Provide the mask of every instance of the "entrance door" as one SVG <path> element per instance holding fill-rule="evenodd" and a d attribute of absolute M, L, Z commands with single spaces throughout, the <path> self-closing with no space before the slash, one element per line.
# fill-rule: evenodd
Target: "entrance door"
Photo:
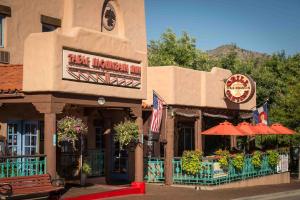
<path fill-rule="evenodd" d="M 113 155 L 112 172 L 112 178 L 118 180 L 125 180 L 127 181 L 129 179 L 128 174 L 128 151 L 120 148 L 120 146 L 118 142 L 113 142 L 113 152 L 112 150 Z"/>
<path fill-rule="evenodd" d="M 8 154 L 11 155 L 21 155 L 22 153 L 22 147 L 21 142 L 22 144 L 21 126 L 21 121 L 12 121 L 7 124 L 7 136 Z"/>
<path fill-rule="evenodd" d="M 7 135 L 7 142 L 9 154 L 14 155 L 33 155 L 39 152 L 38 145 L 38 121 L 24 121 L 18 120 L 20 121 L 12 121 L 8 122 Z"/>
<path fill-rule="evenodd" d="M 23 155 L 33 155 L 38 153 L 38 122 L 36 121 L 25 121 L 23 124 L 23 137 L 22 135 L 23 142 L 22 149 Z"/>
<path fill-rule="evenodd" d="M 88 156 L 87 161 L 88 161 L 90 165 L 92 170 L 90 175 L 93 176 L 104 176 L 104 154 L 105 144 L 104 131 L 102 126 L 98 126 L 100 127 L 95 127 L 96 144 L 96 148 L 94 149 L 88 149 Z"/>

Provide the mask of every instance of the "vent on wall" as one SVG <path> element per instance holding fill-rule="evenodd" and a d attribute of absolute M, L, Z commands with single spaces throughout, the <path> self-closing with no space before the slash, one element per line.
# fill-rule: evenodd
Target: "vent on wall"
<path fill-rule="evenodd" d="M 0 63 L 9 64 L 10 56 L 9 52 L 5 51 L 0 51 Z"/>

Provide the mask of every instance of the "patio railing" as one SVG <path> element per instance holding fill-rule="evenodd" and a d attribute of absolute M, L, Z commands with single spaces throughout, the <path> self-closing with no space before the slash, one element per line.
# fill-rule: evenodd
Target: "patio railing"
<path fill-rule="evenodd" d="M 151 158 L 150 160 L 149 158 L 145 164 L 145 180 L 148 182 L 156 183 L 160 183 L 164 182 L 165 179 L 164 174 L 164 158 Z"/>
<path fill-rule="evenodd" d="M 44 155 L 34 155 L 32 156 L 8 156 L 0 157 L 0 178 L 12 177 L 23 176 L 38 175 L 45 174 L 46 172 L 46 156 Z"/>
<path fill-rule="evenodd" d="M 192 175 L 185 172 L 182 168 L 182 163 L 181 158 L 173 158 L 173 182 L 176 184 L 183 184 L 206 185 L 214 185 L 233 182 L 234 181 L 243 180 L 263 176 L 284 172 L 288 170 L 288 155 L 282 154 L 280 156 L 280 161 L 277 167 L 271 167 L 268 162 L 268 156 L 264 154 L 262 157 L 261 167 L 257 168 L 252 164 L 252 157 L 249 155 L 245 156 L 244 163 L 242 170 L 238 170 L 234 167 L 232 163 L 232 159 L 229 160 L 229 164 L 227 169 L 223 169 L 218 161 L 214 159 L 203 158 L 200 169 L 197 173 Z M 157 183 L 165 181 L 164 174 L 164 159 L 153 158 L 150 160 L 148 160 L 145 175 L 145 179 L 149 182 Z"/>

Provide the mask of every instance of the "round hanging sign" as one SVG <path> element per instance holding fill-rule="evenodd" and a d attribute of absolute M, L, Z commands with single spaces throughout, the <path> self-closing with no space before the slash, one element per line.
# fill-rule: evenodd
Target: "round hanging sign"
<path fill-rule="evenodd" d="M 234 74 L 227 79 L 225 83 L 225 96 L 231 101 L 235 103 L 242 103 L 246 102 L 250 99 L 251 99 L 255 91 L 255 86 L 253 80 L 249 77 L 245 75 L 239 74 Z"/>

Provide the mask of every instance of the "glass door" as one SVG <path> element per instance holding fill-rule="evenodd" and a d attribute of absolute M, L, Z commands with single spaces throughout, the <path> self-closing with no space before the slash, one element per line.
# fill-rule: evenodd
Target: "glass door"
<path fill-rule="evenodd" d="M 22 153 L 22 148 L 21 142 L 22 144 L 21 125 L 21 121 L 12 121 L 7 124 L 7 140 L 8 154 L 14 156 L 23 154 Z"/>
<path fill-rule="evenodd" d="M 38 122 L 36 121 L 25 121 L 23 125 L 23 147 L 22 149 L 23 155 L 33 155 L 38 153 Z"/>

